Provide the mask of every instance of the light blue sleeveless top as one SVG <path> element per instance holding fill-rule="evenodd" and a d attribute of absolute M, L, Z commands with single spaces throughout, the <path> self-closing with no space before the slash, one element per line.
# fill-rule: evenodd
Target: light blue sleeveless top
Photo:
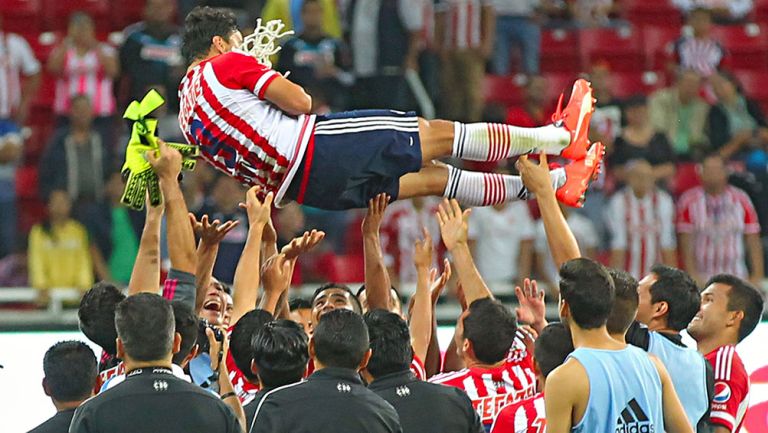
<path fill-rule="evenodd" d="M 662 386 L 659 374 L 646 352 L 633 346 L 618 351 L 580 348 L 575 350 L 569 357 L 578 360 L 586 370 L 589 381 L 590 391 L 588 404 L 582 420 L 571 429 L 575 433 L 663 433 Z"/>

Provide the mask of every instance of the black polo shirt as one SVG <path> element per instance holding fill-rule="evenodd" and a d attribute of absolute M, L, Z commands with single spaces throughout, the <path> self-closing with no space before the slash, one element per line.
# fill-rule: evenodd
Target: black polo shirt
<path fill-rule="evenodd" d="M 283 432 L 298 433 L 402 433 L 396 410 L 383 399 L 365 387 L 356 371 L 349 369 L 328 367 L 316 371 L 306 380 L 274 389 L 265 395 L 255 413 L 251 433 Z"/>
<path fill-rule="evenodd" d="M 485 431 L 479 417 L 466 393 L 458 388 L 425 382 L 416 378 L 409 369 L 401 372 L 390 374 L 377 378 L 369 385 L 369 389 L 388 401 L 398 412 L 404 433 L 477 433 Z"/>
<path fill-rule="evenodd" d="M 240 425 L 231 409 L 223 403 L 219 397 L 195 385 L 174 376 L 170 369 L 162 367 L 148 367 L 129 371 L 124 382 L 84 402 L 76 411 L 69 432 L 74 433 L 97 432 L 121 433 L 150 432 L 174 433 L 203 432 L 241 433 Z"/>
<path fill-rule="evenodd" d="M 75 409 L 70 409 L 57 412 L 54 416 L 30 431 L 27 433 L 67 433 L 73 416 L 75 412 Z"/>

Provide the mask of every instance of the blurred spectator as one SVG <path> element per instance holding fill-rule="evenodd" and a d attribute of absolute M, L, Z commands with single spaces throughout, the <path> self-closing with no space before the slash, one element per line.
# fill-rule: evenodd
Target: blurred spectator
<path fill-rule="evenodd" d="M 685 14 L 693 13 L 691 12 L 698 8 L 709 10 L 717 22 L 725 24 L 730 23 L 740 22 L 746 19 L 748 14 L 753 10 L 753 0 L 672 0 L 671 3 Z"/>
<path fill-rule="evenodd" d="M 536 16 L 536 9 L 540 0 L 493 0 L 496 13 L 496 35 L 494 56 L 493 60 L 494 72 L 499 75 L 509 75 L 511 71 L 510 52 L 513 44 L 519 46 L 522 70 L 525 74 L 532 75 L 539 73 L 539 66 L 541 38 L 541 28 Z"/>
<path fill-rule="evenodd" d="M 28 259 L 29 278 L 31 286 L 41 291 L 40 296 L 43 303 L 48 295 L 47 289 L 62 287 L 70 287 L 84 290 L 90 287 L 94 281 L 93 267 L 88 237 L 85 227 L 71 218 L 72 201 L 65 190 L 53 190 L 48 196 L 48 214 L 44 222 L 33 226 L 29 236 Z"/>
<path fill-rule="evenodd" d="M 675 211 L 672 199 L 667 193 L 657 188 L 654 182 L 654 169 L 646 159 L 636 159 L 626 163 L 626 176 L 627 186 L 614 194 L 609 203 L 605 221 L 611 235 L 611 266 L 629 273 L 639 279 L 648 274 L 652 266 L 658 263 L 663 263 L 675 267 L 677 263 L 675 230 L 674 225 Z"/>
<path fill-rule="evenodd" d="M 380 0 L 358 0 L 353 2 L 347 11 L 350 44 L 353 61 L 353 70 L 356 80 L 351 102 L 352 107 L 356 109 L 372 108 L 408 110 L 410 106 L 408 90 L 404 78 L 405 70 L 418 70 L 418 58 L 420 42 L 420 32 L 423 26 L 423 10 L 406 0 L 395 0 L 384 2 Z"/>
<path fill-rule="evenodd" d="M 69 125 L 56 133 L 47 147 L 40 161 L 39 172 L 45 174 L 40 177 L 39 183 L 42 196 L 47 197 L 50 192 L 58 189 L 65 190 L 74 201 L 82 203 L 101 202 L 104 197 L 104 183 L 111 166 L 111 150 L 103 141 L 103 137 L 94 128 L 93 122 L 94 116 L 92 105 L 88 96 L 80 94 L 73 97 L 71 103 Z"/>
<path fill-rule="evenodd" d="M 22 233 L 18 233 L 14 251 L 9 252 L 6 256 L 0 259 L 0 287 L 29 287 L 28 279 L 27 256 L 26 251 L 28 241 L 26 235 Z"/>
<path fill-rule="evenodd" d="M 331 107 L 336 110 L 341 110 L 346 107 L 348 96 L 348 89 L 354 82 L 354 76 L 349 72 L 350 62 L 349 54 L 340 39 L 329 36 L 323 29 L 323 5 L 321 0 L 304 0 L 301 10 L 303 29 L 297 36 L 286 41 L 283 45 L 276 68 L 279 71 L 284 73 L 290 71 L 290 80 L 310 91 L 317 89 L 329 100 Z"/>
<path fill-rule="evenodd" d="M 711 37 L 712 24 L 712 14 L 708 9 L 697 8 L 692 11 L 687 18 L 687 23 L 692 33 L 681 36 L 674 44 L 674 60 L 680 68 L 694 70 L 704 77 L 708 77 L 718 70 L 726 54 L 724 49 L 719 42 Z"/>
<path fill-rule="evenodd" d="M 57 123 L 61 126 L 68 123 L 72 97 L 83 94 L 90 98 L 95 116 L 94 123 L 110 146 L 113 138 L 114 116 L 116 106 L 113 88 L 113 79 L 119 75 L 119 65 L 115 49 L 108 44 L 99 42 L 96 38 L 94 24 L 90 16 L 81 12 L 71 14 L 67 36 L 52 52 L 47 64 L 47 70 L 57 78 L 54 103 L 54 111 L 58 118 Z"/>
<path fill-rule="evenodd" d="M 610 166 L 618 180 L 626 181 L 624 166 L 633 160 L 641 159 L 650 163 L 653 167 L 651 174 L 656 181 L 665 183 L 674 176 L 675 171 L 674 158 L 674 153 L 665 134 L 654 129 L 653 124 L 649 121 L 648 108 L 645 96 L 635 96 L 624 102 L 624 113 L 625 125 L 620 135 L 615 141 L 613 151 L 608 160 Z"/>
<path fill-rule="evenodd" d="M 181 131 L 179 126 L 178 115 L 168 104 L 163 104 L 152 112 L 152 116 L 158 119 L 157 131 L 157 135 L 168 142 L 178 142 L 185 143 L 186 139 Z M 145 93 L 153 89 L 159 93 L 164 99 L 168 100 L 168 90 L 164 85 L 156 84 L 150 86 L 145 89 Z M 127 136 L 121 143 L 125 143 L 129 140 Z M 130 134 L 130 131 L 125 132 Z M 170 93 L 176 93 L 174 91 Z M 187 178 L 185 173 L 185 179 Z"/>
<path fill-rule="evenodd" d="M 613 86 L 610 68 L 606 63 L 600 62 L 594 65 L 589 77 L 593 90 L 593 95 L 597 100 L 594 112 L 591 119 L 590 138 L 592 142 L 599 141 L 603 143 L 609 152 L 612 148 L 615 140 L 621 133 L 622 117 L 621 102 L 614 96 L 612 86 Z"/>
<path fill-rule="evenodd" d="M 239 220 L 241 224 L 229 231 L 219 245 L 219 252 L 213 272 L 214 277 L 223 282 L 229 284 L 233 283 L 234 273 L 246 242 L 248 230 L 248 219 L 244 210 L 238 206 L 244 195 L 242 188 L 238 182 L 232 178 L 224 175 L 219 175 L 213 184 L 208 198 L 199 212 L 198 220 L 206 213 L 211 221 L 218 220 L 222 222 Z"/>
<path fill-rule="evenodd" d="M 145 89 L 153 85 L 162 85 L 169 89 L 176 89 L 185 69 L 180 52 L 181 40 L 179 29 L 173 22 L 174 3 L 166 0 L 147 0 L 144 9 L 144 20 L 127 27 L 124 31 L 125 41 L 120 50 L 120 67 L 124 77 L 127 81 L 128 92 L 127 96 L 129 100 L 140 100 L 144 95 Z M 177 96 L 175 90 L 168 95 L 170 105 L 175 107 Z"/>
<path fill-rule="evenodd" d="M 306 18 L 303 11 L 305 0 L 266 0 L 260 16 L 264 22 L 272 20 L 279 19 L 286 25 L 286 30 L 292 30 L 299 34 L 304 33 L 306 25 Z M 321 7 L 319 23 L 323 32 L 333 38 L 341 38 L 342 34 L 342 29 L 339 11 L 337 7 L 337 2 L 333 0 L 317 0 Z"/>
<path fill-rule="evenodd" d="M 547 80 L 541 76 L 534 75 L 528 77 L 524 92 L 524 97 L 523 106 L 514 106 L 509 108 L 505 123 L 512 125 L 523 127 L 536 127 L 543 126 L 550 123 L 550 117 L 552 109 L 549 105 L 552 101 L 548 101 L 546 97 L 547 91 Z"/>
<path fill-rule="evenodd" d="M 274 218 L 274 222 L 277 235 L 277 240 L 278 248 L 280 249 L 289 243 L 294 238 L 300 235 L 308 228 L 302 208 L 296 203 L 289 203 L 277 212 Z M 300 284 L 304 282 L 304 271 L 308 256 L 302 255 L 294 268 L 294 272 L 292 278 L 292 284 Z M 315 228 L 313 225 L 309 227 Z"/>
<path fill-rule="evenodd" d="M 728 184 L 728 174 L 723 157 L 717 154 L 713 154 L 704 159 L 701 168 L 702 186 L 694 188 L 684 193 L 679 200 L 677 211 L 677 230 L 680 235 L 680 247 L 686 271 L 701 284 L 709 277 L 719 273 L 730 273 L 743 278 L 748 277 L 756 285 L 761 286 L 764 273 L 763 252 L 760 239 L 760 226 L 753 204 L 745 192 Z M 749 275 L 745 264 L 745 243 L 749 258 Z"/>
<path fill-rule="evenodd" d="M 705 133 L 705 127 L 709 107 L 699 95 L 699 90 L 701 86 L 701 77 L 692 69 L 678 71 L 674 86 L 656 91 L 650 96 L 648 106 L 651 124 L 654 130 L 665 133 L 678 159 L 696 159 L 702 156 L 708 145 L 708 139 Z"/>
<path fill-rule="evenodd" d="M 433 267 L 438 267 L 443 255 L 439 251 L 441 246 L 439 226 L 435 217 L 440 200 L 433 197 L 419 197 L 408 200 L 397 201 L 389 206 L 383 220 L 381 231 L 381 240 L 385 263 L 388 269 L 393 286 L 399 287 L 403 285 L 416 283 L 416 269 L 413 265 L 413 246 L 415 242 L 423 239 L 422 227 L 427 228 L 433 240 Z"/>
<path fill-rule="evenodd" d="M 621 24 L 613 19 L 619 13 L 619 4 L 613 0 L 566 0 L 569 6 L 574 23 L 580 27 L 599 27 L 616 25 Z"/>
<path fill-rule="evenodd" d="M 536 223 L 534 244 L 536 253 L 536 265 L 539 282 L 549 289 L 550 300 L 557 300 L 559 278 L 558 269 L 553 260 L 551 252 L 549 247 L 543 220 L 539 219 Z M 560 209 L 566 219 L 567 223 L 577 242 L 583 257 L 596 259 L 598 253 L 599 235 L 592 221 L 581 213 L 573 210 L 561 204 Z"/>
<path fill-rule="evenodd" d="M 494 9 L 491 0 L 442 0 L 436 10 L 436 36 L 441 55 L 442 93 L 442 108 L 444 112 L 444 118 L 467 122 L 477 122 L 481 120 L 484 102 L 482 89 L 485 72 L 485 64 L 491 56 L 493 50 L 495 27 Z"/>
<path fill-rule="evenodd" d="M 747 97 L 735 76 L 728 72 L 723 71 L 711 77 L 713 88 L 718 99 L 718 103 L 712 107 L 709 112 L 706 131 L 713 149 L 718 150 L 726 160 L 737 155 L 747 156 L 752 153 L 762 151 L 768 141 L 768 124 L 762 110 L 757 102 Z"/>
<path fill-rule="evenodd" d="M 14 251 L 17 221 L 16 208 L 16 188 L 15 184 L 16 166 L 23 154 L 22 147 L 23 142 L 20 129 L 25 122 L 29 112 L 30 105 L 40 83 L 40 66 L 27 42 L 20 36 L 2 31 L 2 17 L 0 17 L 0 84 L 3 91 L 0 91 L 0 218 L 3 222 L 0 232 L 0 258 Z"/>
<path fill-rule="evenodd" d="M 535 235 L 535 227 L 527 204 L 522 201 L 511 202 L 489 207 L 479 207 L 472 210 L 472 222 L 469 231 L 470 244 L 480 273 L 489 284 L 498 283 L 506 283 L 521 284 L 522 279 L 531 275 L 533 255 L 533 242 Z"/>

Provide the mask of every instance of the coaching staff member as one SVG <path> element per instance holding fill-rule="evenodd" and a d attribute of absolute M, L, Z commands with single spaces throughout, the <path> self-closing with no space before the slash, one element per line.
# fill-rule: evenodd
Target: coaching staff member
<path fill-rule="evenodd" d="M 175 327 L 173 311 L 169 302 L 158 295 L 143 293 L 128 297 L 117 306 L 115 317 L 117 333 L 117 355 L 124 361 L 126 369 L 126 381 L 87 401 L 76 410 L 70 429 L 71 433 L 99 432 L 112 433 L 157 432 L 203 432 L 242 433 L 241 427 L 232 411 L 216 396 L 175 376 L 171 369 L 173 353 L 179 351 L 181 336 L 174 331 Z"/>
<path fill-rule="evenodd" d="M 413 353 L 408 325 L 399 315 L 383 310 L 375 310 L 365 314 L 365 321 L 368 327 L 372 354 L 363 375 L 370 384 L 369 389 L 388 401 L 398 412 L 404 433 L 481 433 L 485 432 L 479 417 L 466 393 L 458 388 L 425 382 L 416 378 L 410 369 Z"/>
<path fill-rule="evenodd" d="M 371 355 L 368 332 L 362 316 L 352 311 L 337 309 L 324 314 L 315 328 L 313 336 L 309 344 L 309 354 L 314 359 L 315 371 L 307 380 L 277 388 L 266 394 L 255 412 L 251 433 L 283 432 L 298 433 L 402 433 L 397 413 L 391 405 L 364 386 L 357 372 L 365 367 Z"/>

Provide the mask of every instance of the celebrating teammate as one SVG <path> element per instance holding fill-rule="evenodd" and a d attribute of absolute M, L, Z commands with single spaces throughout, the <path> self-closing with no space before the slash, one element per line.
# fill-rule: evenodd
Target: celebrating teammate
<path fill-rule="evenodd" d="M 567 106 L 555 112 L 553 124 L 538 128 L 521 128 L 503 124 L 478 123 L 466 124 L 441 120 L 428 121 L 413 114 L 386 110 L 366 110 L 319 116 L 310 114 L 311 99 L 303 89 L 269 67 L 265 51 L 280 31 L 270 26 L 258 28 L 258 42 L 243 38 L 236 25 L 234 15 L 223 10 L 201 7 L 193 10 L 186 18 L 182 52 L 190 66 L 179 88 L 181 128 L 189 143 L 198 145 L 204 158 L 215 167 L 246 185 L 262 185 L 262 194 L 274 191 L 277 204 L 292 200 L 315 207 L 329 209 L 363 208 L 375 194 L 386 193 L 394 200 L 429 195 L 456 198 L 466 206 L 486 206 L 529 197 L 519 177 L 490 173 L 469 172 L 434 162 L 437 158 L 450 157 L 478 161 L 495 161 L 536 151 L 559 155 L 574 161 L 565 167 L 552 172 L 551 181 L 561 202 L 573 206 L 581 205 L 586 187 L 598 171 L 604 148 L 599 142 L 590 146 L 587 136 L 594 102 L 590 85 L 584 80 L 577 80 Z"/>

